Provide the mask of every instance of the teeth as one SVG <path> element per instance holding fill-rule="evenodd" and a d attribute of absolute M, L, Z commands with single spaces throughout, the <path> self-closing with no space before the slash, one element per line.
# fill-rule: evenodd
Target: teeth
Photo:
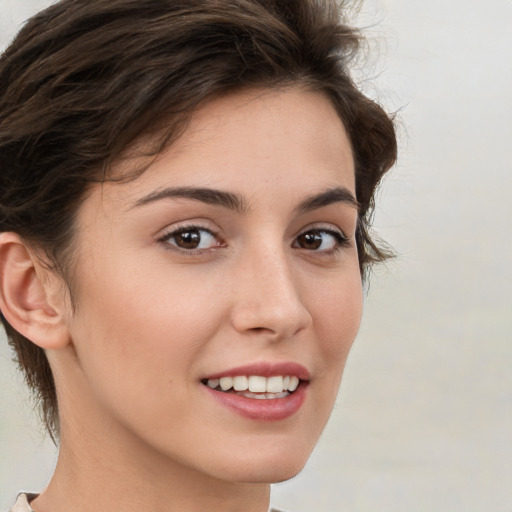
<path fill-rule="evenodd" d="M 219 384 L 219 379 L 209 379 L 207 382 L 208 387 L 215 389 Z"/>
<path fill-rule="evenodd" d="M 272 393 L 252 393 L 248 391 L 246 392 L 239 393 L 243 396 L 248 398 L 259 399 L 272 399 L 283 398 L 289 395 L 291 393 L 287 392 L 277 393 L 276 394 Z"/>
<path fill-rule="evenodd" d="M 266 398 L 264 394 L 260 394 L 252 393 L 248 391 L 240 393 L 240 395 L 249 398 L 253 398 L 257 399 Z"/>
<path fill-rule="evenodd" d="M 226 391 L 230 389 L 233 385 L 233 379 L 230 377 L 223 377 L 219 379 L 220 383 L 220 386 L 223 391 Z"/>
<path fill-rule="evenodd" d="M 249 390 L 252 392 L 258 392 L 262 393 L 266 392 L 266 386 L 267 380 L 265 377 L 257 376 L 250 376 L 248 380 L 249 380 Z"/>
<path fill-rule="evenodd" d="M 288 390 L 293 392 L 297 388 L 299 383 L 299 379 L 295 376 L 291 376 L 290 379 L 290 381 L 288 385 Z"/>
<path fill-rule="evenodd" d="M 238 376 L 233 378 L 233 388 L 237 391 L 243 391 L 247 390 L 249 386 L 248 382 L 248 378 L 245 376 Z"/>
<path fill-rule="evenodd" d="M 215 389 L 220 386 L 222 391 L 228 391 L 233 388 L 236 392 L 248 392 L 242 394 L 251 398 L 281 398 L 296 390 L 300 381 L 298 377 L 294 376 L 274 376 L 267 378 L 260 376 L 236 376 L 234 377 L 223 377 L 219 379 L 208 379 L 206 383 L 208 387 Z"/>
<path fill-rule="evenodd" d="M 279 376 L 275 376 L 268 378 L 266 381 L 266 392 L 273 393 L 279 393 L 283 391 L 284 390 L 283 385 L 283 377 Z"/>

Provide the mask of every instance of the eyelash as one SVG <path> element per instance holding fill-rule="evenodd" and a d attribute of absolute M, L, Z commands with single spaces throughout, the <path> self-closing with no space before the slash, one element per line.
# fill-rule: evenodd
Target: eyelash
<path fill-rule="evenodd" d="M 196 255 L 215 248 L 225 246 L 224 241 L 220 239 L 219 234 L 206 227 L 198 225 L 184 225 L 172 229 L 157 239 L 158 242 L 172 247 L 172 250 L 176 250 L 188 255 Z M 213 246 L 207 249 L 202 248 L 200 249 L 195 248 L 189 249 L 170 243 L 169 240 L 186 233 L 191 233 L 193 232 L 198 232 L 207 233 L 219 242 Z M 200 238 L 199 244 L 201 242 Z M 169 247 L 167 247 L 170 251 Z"/>
<path fill-rule="evenodd" d="M 216 248 L 225 247 L 225 242 L 220 238 L 219 234 L 203 226 L 193 224 L 176 227 L 167 232 L 156 240 L 161 243 L 167 246 L 168 250 L 175 250 L 188 255 L 197 255 Z M 291 246 L 309 252 L 329 256 L 350 245 L 350 239 L 344 235 L 344 233 L 331 227 L 315 226 L 302 231 L 295 238 Z M 189 249 L 170 243 L 170 240 L 180 235 L 193 232 L 199 232 L 206 233 L 216 239 L 217 243 L 211 247 L 205 248 L 193 248 Z M 298 240 L 302 237 L 308 235 L 318 235 L 320 234 L 326 234 L 333 237 L 335 244 L 332 248 L 325 250 L 310 249 L 298 246 Z M 198 243 L 201 244 L 201 236 Z"/>
<path fill-rule="evenodd" d="M 325 250 L 311 250 L 311 252 L 323 255 L 329 256 L 335 254 L 342 249 L 348 247 L 350 244 L 350 239 L 340 230 L 334 229 L 331 227 L 316 226 L 308 228 L 297 235 L 294 241 L 294 245 L 296 244 L 300 237 L 307 235 L 317 234 L 326 234 L 331 236 L 334 240 L 335 244 L 332 248 Z M 310 251 L 306 248 L 302 248 L 308 251 Z"/>

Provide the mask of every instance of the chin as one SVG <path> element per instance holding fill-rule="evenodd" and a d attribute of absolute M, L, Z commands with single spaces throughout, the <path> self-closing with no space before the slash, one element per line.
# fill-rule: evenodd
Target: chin
<path fill-rule="evenodd" d="M 273 468 L 270 474 L 265 475 L 267 477 L 263 482 L 273 484 L 286 481 L 291 479 L 298 475 L 303 469 L 307 461 L 308 460 L 304 460 L 299 464 L 293 464 L 285 465 L 279 468 Z"/>
<path fill-rule="evenodd" d="M 243 459 L 231 460 L 229 464 L 219 469 L 223 479 L 243 483 L 262 483 L 271 484 L 285 481 L 294 477 L 302 471 L 309 458 L 310 452 L 305 453 L 304 450 L 299 449 L 291 453 L 284 450 L 277 450 L 272 454 L 265 455 L 261 453 L 255 454 L 252 456 L 248 454 Z"/>
<path fill-rule="evenodd" d="M 263 469 L 255 468 L 248 468 L 247 471 L 239 471 L 236 475 L 232 475 L 234 480 L 246 484 L 274 484 L 292 479 L 300 473 L 304 467 L 307 461 L 303 461 L 303 464 L 285 464 L 280 467 L 268 467 Z M 231 480 L 231 479 L 226 477 L 223 478 Z"/>

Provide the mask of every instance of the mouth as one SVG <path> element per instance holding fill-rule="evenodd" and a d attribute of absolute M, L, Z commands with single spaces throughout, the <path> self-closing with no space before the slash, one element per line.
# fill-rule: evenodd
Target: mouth
<path fill-rule="evenodd" d="M 202 387 L 208 396 L 223 407 L 251 420 L 266 422 L 277 422 L 288 419 L 298 413 L 307 398 L 310 381 L 310 372 L 303 366 L 293 362 L 266 362 L 262 361 L 233 368 L 209 375 L 201 379 Z"/>
<path fill-rule="evenodd" d="M 284 399 L 294 393 L 302 382 L 298 376 L 294 375 L 277 375 L 266 377 L 259 375 L 239 375 L 237 376 L 225 376 L 218 378 L 203 379 L 201 383 L 211 389 L 222 393 L 236 395 L 251 399 L 262 400 Z"/>

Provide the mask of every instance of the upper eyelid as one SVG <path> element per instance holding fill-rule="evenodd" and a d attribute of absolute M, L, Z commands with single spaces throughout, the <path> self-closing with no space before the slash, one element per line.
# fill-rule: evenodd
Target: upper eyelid
<path fill-rule="evenodd" d="M 322 223 L 316 223 L 305 227 L 298 231 L 295 237 L 299 236 L 310 231 L 322 231 L 334 233 L 338 233 L 346 239 L 350 239 L 351 237 L 345 233 L 345 231 L 339 227 L 333 224 L 329 223 L 326 224 Z"/>
<path fill-rule="evenodd" d="M 197 225 L 185 225 L 169 229 L 169 234 L 178 233 L 186 231 L 205 231 L 214 234 L 214 232 L 211 228 L 203 226 Z"/>
<path fill-rule="evenodd" d="M 188 230 L 200 230 L 208 232 L 214 236 L 218 236 L 219 230 L 213 228 L 205 223 L 198 221 L 186 221 L 182 222 L 178 222 L 160 230 L 156 235 L 157 240 L 167 238 L 173 234 Z"/>

